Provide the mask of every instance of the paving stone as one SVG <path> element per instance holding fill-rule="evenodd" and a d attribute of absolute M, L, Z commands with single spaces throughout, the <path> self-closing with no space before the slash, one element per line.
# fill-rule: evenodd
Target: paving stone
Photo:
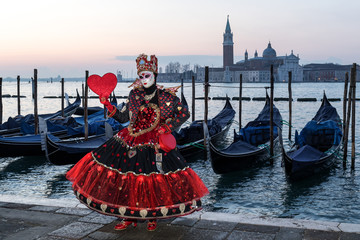
<path fill-rule="evenodd" d="M 340 223 L 338 227 L 341 231 L 345 232 L 360 233 L 360 224 L 343 223 Z"/>
<path fill-rule="evenodd" d="M 95 212 L 89 209 L 72 208 L 60 208 L 60 209 L 56 211 L 56 213 L 67 214 L 72 215 L 85 216 L 89 214 Z"/>
<path fill-rule="evenodd" d="M 340 233 L 340 237 L 339 240 L 359 240 L 360 238 L 360 234 L 352 233 Z"/>
<path fill-rule="evenodd" d="M 30 208 L 29 209 L 29 210 L 36 211 L 50 212 L 54 212 L 59 209 L 59 207 L 51 206 L 35 206 Z"/>
<path fill-rule="evenodd" d="M 69 238 L 73 238 L 77 239 L 82 238 L 93 232 L 94 232 L 103 226 L 104 225 L 91 223 L 78 222 L 74 222 L 50 233 L 47 235 Z"/>
<path fill-rule="evenodd" d="M 18 221 L 10 219 L 1 218 L 0 221 L 0 236 L 4 236 L 10 235 L 20 231 L 22 231 L 32 226 L 23 221 Z M 4 239 L 2 237 L 0 239 Z"/>
<path fill-rule="evenodd" d="M 303 238 L 304 231 L 303 229 L 293 228 L 280 228 L 279 232 L 275 235 L 275 240 L 302 240 Z"/>
<path fill-rule="evenodd" d="M 191 228 L 190 227 L 174 225 L 172 225 L 170 226 L 164 227 L 156 229 L 155 233 L 153 237 L 154 240 L 162 240 L 177 239 L 181 239 L 184 235 L 186 232 L 190 231 Z"/>
<path fill-rule="evenodd" d="M 180 217 L 181 218 L 193 218 L 200 219 L 203 213 L 204 215 L 205 211 L 203 210 L 199 210 L 201 211 L 196 211 L 190 214 Z"/>
<path fill-rule="evenodd" d="M 6 237 L 5 240 L 24 240 L 36 239 L 40 238 L 42 236 L 47 235 L 47 233 L 54 230 L 54 228 L 53 227 L 45 226 L 32 226 L 12 234 L 11 235 Z"/>
<path fill-rule="evenodd" d="M 36 205 L 23 204 L 15 203 L 9 203 L 5 205 L 6 208 L 17 209 L 21 210 L 26 209 L 28 209 Z"/>
<path fill-rule="evenodd" d="M 38 240 L 73 240 L 69 238 L 60 237 L 45 235 L 47 236 L 42 236 L 42 237 L 35 239 Z"/>
<path fill-rule="evenodd" d="M 229 235 L 229 232 L 211 230 L 207 229 L 191 228 L 190 231 L 186 232 L 182 238 L 179 239 L 186 240 L 221 240 L 226 239 L 227 235 Z"/>
<path fill-rule="evenodd" d="M 76 220 L 78 217 L 74 216 L 58 214 L 46 212 L 33 211 L 4 208 L 0 208 L 0 217 L 4 218 L 4 219 L 21 221 L 30 223 L 34 225 L 38 224 L 39 225 L 58 226 L 62 226 L 62 225 Z"/>
<path fill-rule="evenodd" d="M 252 232 L 245 232 L 236 230 L 232 232 L 228 238 L 225 239 L 230 240 L 273 240 L 275 236 L 275 234 L 266 233 Z"/>
<path fill-rule="evenodd" d="M 108 224 L 118 219 L 117 217 L 109 216 L 95 212 L 93 212 L 79 219 L 79 221 L 93 223 Z"/>
<path fill-rule="evenodd" d="M 271 226 L 256 225 L 246 224 L 238 224 L 237 226 L 236 224 L 235 230 L 245 231 L 246 232 L 251 232 L 268 233 L 275 233 L 279 232 L 280 228 L 281 227 Z"/>
<path fill-rule="evenodd" d="M 338 232 L 331 232 L 312 230 L 305 230 L 304 235 L 304 240 L 338 240 L 340 236 L 340 233 Z"/>
<path fill-rule="evenodd" d="M 195 223 L 199 221 L 198 219 L 194 218 L 178 218 L 174 220 L 171 223 L 171 225 L 181 225 L 191 227 L 195 225 Z"/>
<path fill-rule="evenodd" d="M 224 222 L 216 221 L 200 220 L 193 226 L 196 228 L 202 228 L 216 230 L 221 231 L 225 231 L 229 232 L 233 230 L 236 227 L 237 223 L 233 222 Z"/>
<path fill-rule="evenodd" d="M 160 219 L 159 218 L 158 223 L 164 223 L 171 224 L 171 222 L 172 222 L 176 219 L 178 218 L 166 218 L 164 219 Z"/>
<path fill-rule="evenodd" d="M 110 240 L 119 239 L 119 234 L 104 232 L 97 231 L 97 232 L 92 233 L 82 240 L 88 240 L 86 239 L 93 240 Z"/>
<path fill-rule="evenodd" d="M 142 240 L 157 239 L 153 237 L 160 228 L 161 230 L 161 226 L 158 226 L 158 227 L 155 232 L 154 230 L 153 232 L 147 231 L 145 223 L 140 223 L 136 228 L 132 227 L 129 227 L 125 230 L 117 231 L 112 229 L 111 231 L 119 236 L 118 239 L 120 240 L 124 239 L 129 240 Z M 102 229 L 101 229 L 102 231 L 104 230 Z"/>

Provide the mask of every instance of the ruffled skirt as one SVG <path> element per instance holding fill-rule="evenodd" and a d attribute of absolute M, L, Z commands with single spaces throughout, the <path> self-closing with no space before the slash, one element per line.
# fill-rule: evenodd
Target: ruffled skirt
<path fill-rule="evenodd" d="M 66 177 L 73 182 L 73 189 L 78 199 L 92 209 L 101 213 L 128 219 L 150 219 L 174 217 L 186 215 L 202 208 L 200 198 L 208 194 L 208 190 L 202 181 L 194 171 L 188 167 L 185 161 L 177 149 L 168 152 L 158 151 L 161 155 L 160 159 L 157 155 L 153 144 L 146 144 L 146 136 L 142 136 L 145 140 L 144 144 L 132 146 L 128 141 L 124 141 L 128 135 L 127 129 L 124 129 L 97 149 L 87 154 L 67 173 Z"/>

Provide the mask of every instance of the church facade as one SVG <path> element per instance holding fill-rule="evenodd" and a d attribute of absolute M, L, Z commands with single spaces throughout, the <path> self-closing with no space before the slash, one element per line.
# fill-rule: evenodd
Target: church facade
<path fill-rule="evenodd" d="M 263 51 L 262 56 L 258 56 L 257 50 L 252 58 L 250 58 L 247 49 L 244 54 L 244 60 L 234 63 L 234 49 L 233 34 L 230 27 L 229 18 L 228 16 L 225 29 L 225 33 L 223 35 L 223 68 L 209 68 L 209 82 L 240 82 L 240 75 L 242 75 L 243 82 L 270 82 L 270 68 L 273 64 L 274 76 L 276 82 L 288 82 L 288 73 L 292 71 L 292 82 L 303 82 L 303 68 L 299 64 L 300 56 L 295 56 L 292 50 L 290 55 L 281 56 L 277 56 L 275 49 L 273 49 L 269 41 L 267 48 Z M 199 68 L 197 74 L 197 81 L 204 81 L 205 77 L 205 68 Z"/>

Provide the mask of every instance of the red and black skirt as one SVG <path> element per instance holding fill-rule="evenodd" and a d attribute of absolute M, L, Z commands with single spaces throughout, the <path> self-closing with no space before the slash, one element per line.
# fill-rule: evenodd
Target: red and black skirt
<path fill-rule="evenodd" d="M 200 198 L 208 194 L 208 190 L 202 181 L 194 171 L 187 166 L 186 162 L 177 149 L 165 152 L 160 149 L 156 152 L 154 143 L 151 139 L 156 139 L 154 131 L 135 138 L 130 136 L 127 129 L 124 129 L 100 147 L 84 156 L 65 176 L 73 183 L 73 190 L 78 199 L 92 209 L 101 213 L 127 219 L 150 219 L 174 217 L 185 215 L 201 209 L 201 202 Z"/>

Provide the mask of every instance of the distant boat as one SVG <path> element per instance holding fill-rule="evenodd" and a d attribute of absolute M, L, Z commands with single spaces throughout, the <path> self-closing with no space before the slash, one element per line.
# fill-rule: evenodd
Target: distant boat
<path fill-rule="evenodd" d="M 212 167 L 215 173 L 220 174 L 228 173 L 245 169 L 250 167 L 259 166 L 270 159 L 270 136 L 270 98 L 266 95 L 266 103 L 262 110 L 256 118 L 248 123 L 244 128 L 241 128 L 239 134 L 234 131 L 234 140 L 229 146 L 221 150 L 218 149 L 211 141 L 209 142 Z M 282 116 L 274 104 L 273 109 L 273 113 L 274 125 L 273 123 L 274 148 L 280 150 L 280 139 L 282 128 Z"/>
<path fill-rule="evenodd" d="M 310 177 L 315 176 L 324 170 L 328 169 L 333 166 L 341 147 L 342 139 L 341 120 L 335 108 L 331 105 L 326 96 L 325 91 L 324 93 L 322 103 L 313 119 L 307 123 L 300 133 L 295 132 L 295 143 L 288 152 L 283 149 L 283 161 L 285 165 L 285 169 L 286 173 L 291 180 L 298 180 Z"/>

